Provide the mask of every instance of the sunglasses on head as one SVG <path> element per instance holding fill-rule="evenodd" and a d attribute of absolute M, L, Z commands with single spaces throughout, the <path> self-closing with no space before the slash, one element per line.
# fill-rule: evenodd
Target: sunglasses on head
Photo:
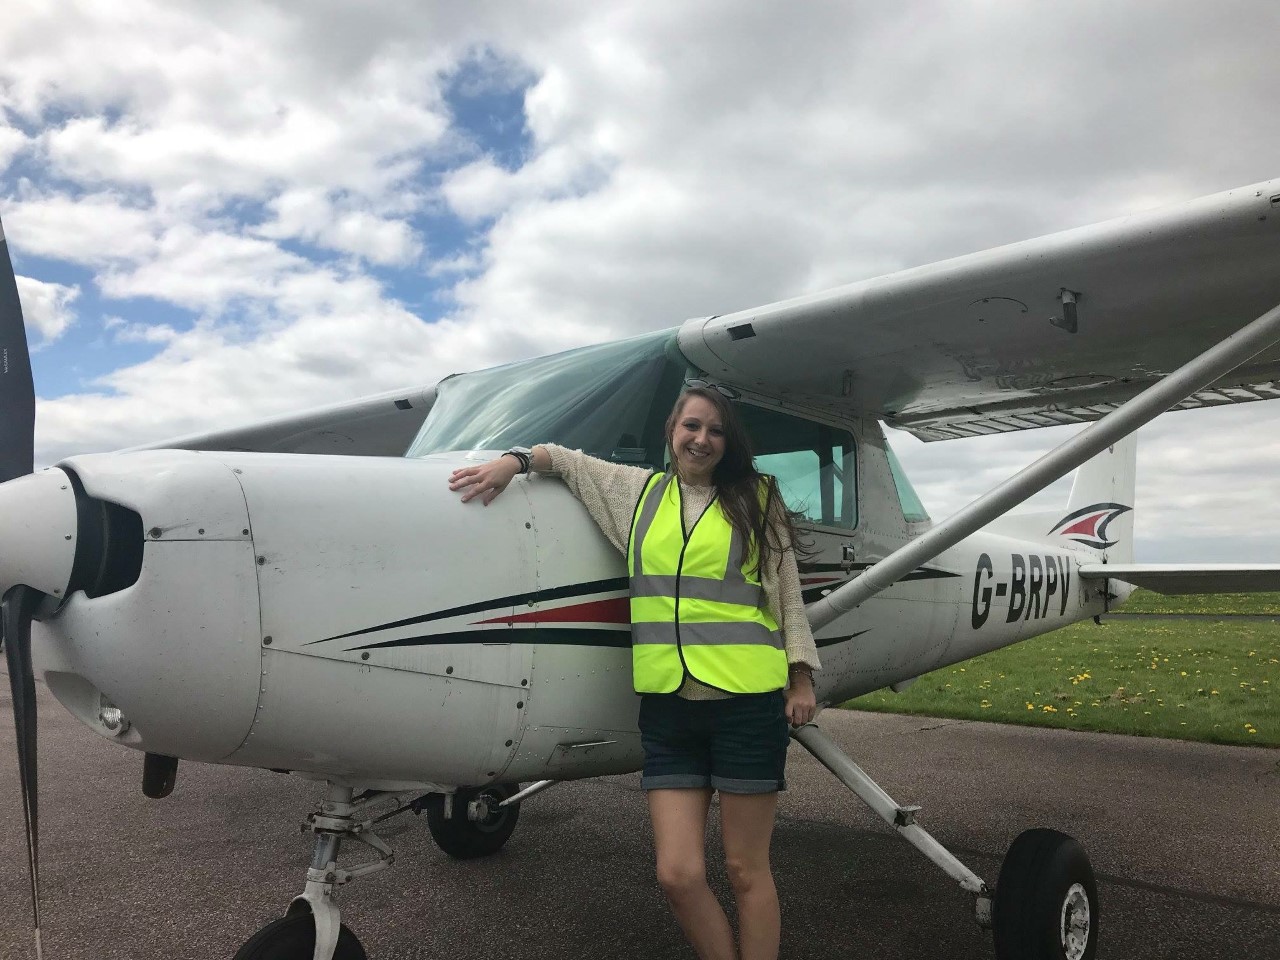
<path fill-rule="evenodd" d="M 714 390 L 727 399 L 732 400 L 739 400 L 741 396 L 739 392 L 730 387 L 699 378 L 688 378 L 683 382 L 686 387 Z"/>

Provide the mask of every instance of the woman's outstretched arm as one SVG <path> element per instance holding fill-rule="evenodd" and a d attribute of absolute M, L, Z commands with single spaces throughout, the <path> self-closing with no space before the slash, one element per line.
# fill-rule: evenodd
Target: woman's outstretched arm
<path fill-rule="evenodd" d="M 464 503 L 479 496 L 485 507 L 504 491 L 513 478 L 521 472 L 524 463 L 513 454 L 504 454 L 498 458 L 477 466 L 458 469 L 450 475 L 449 488 L 453 491 L 464 491 L 461 498 Z M 530 471 L 545 472 L 551 470 L 551 458 L 545 447 L 537 445 L 532 448 L 530 456 Z"/>
<path fill-rule="evenodd" d="M 651 473 L 648 469 L 603 460 L 553 444 L 540 444 L 532 448 L 530 472 L 558 475 L 573 496 L 579 500 L 613 546 L 625 555 L 635 504 Z M 520 460 L 515 455 L 506 455 L 487 463 L 454 471 L 449 480 L 450 490 L 463 491 L 463 501 L 479 497 L 486 506 L 504 490 L 521 468 Z"/>

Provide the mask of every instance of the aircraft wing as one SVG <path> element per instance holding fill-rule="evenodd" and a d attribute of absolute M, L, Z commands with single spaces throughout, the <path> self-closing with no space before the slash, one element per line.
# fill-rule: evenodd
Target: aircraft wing
<path fill-rule="evenodd" d="M 1238 593 L 1280 591 L 1280 564 L 1256 565 L 1228 564 L 1084 564 L 1079 569 L 1079 576 L 1084 580 L 1116 579 L 1166 595 Z"/>
<path fill-rule="evenodd" d="M 132 448 L 137 450 L 158 449 L 223 450 L 370 456 L 402 456 L 410 444 L 434 402 L 436 387 L 420 387 L 385 393 L 261 421 L 236 428 L 186 436 Z"/>
<path fill-rule="evenodd" d="M 1280 183 L 1277 179 L 1170 207 L 982 252 L 751 310 L 685 323 L 678 337 L 683 354 L 713 378 L 817 408 L 877 417 L 926 441 L 1005 432 L 1098 419 L 1170 371 L 1280 303 Z M 1184 408 L 1280 398 L 1280 347 L 1273 347 L 1177 406 Z"/>

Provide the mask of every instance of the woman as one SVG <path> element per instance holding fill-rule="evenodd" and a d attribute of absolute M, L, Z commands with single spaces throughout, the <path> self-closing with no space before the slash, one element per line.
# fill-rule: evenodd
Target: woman
<path fill-rule="evenodd" d="M 643 782 L 654 827 L 658 880 L 688 940 L 702 960 L 772 960 L 778 956 L 781 917 L 769 862 L 769 849 L 789 738 L 787 726 L 807 723 L 816 711 L 811 672 L 820 666 L 805 614 L 794 553 L 794 532 L 773 480 L 756 471 L 747 437 L 733 408 L 718 391 L 698 386 L 684 390 L 665 425 L 672 470 L 664 474 L 601 460 L 551 444 L 514 450 L 484 465 L 453 471 L 449 486 L 467 501 L 479 497 L 486 506 L 521 472 L 558 472 L 607 537 L 629 560 L 635 686 L 641 694 L 640 727 L 645 755 Z M 706 821 L 713 792 L 718 790 L 727 869 L 736 900 L 739 930 L 737 950 L 728 919 L 706 882 L 704 855 Z"/>

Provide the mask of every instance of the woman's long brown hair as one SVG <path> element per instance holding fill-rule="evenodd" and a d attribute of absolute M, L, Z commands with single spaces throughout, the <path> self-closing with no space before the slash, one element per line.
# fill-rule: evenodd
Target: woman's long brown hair
<path fill-rule="evenodd" d="M 775 477 L 760 472 L 756 467 L 750 439 L 734 407 L 718 390 L 703 387 L 686 387 L 677 400 L 666 422 L 665 434 L 672 463 L 676 462 L 672 441 L 676 424 L 687 401 L 694 396 L 713 404 L 720 418 L 725 443 L 723 456 L 713 471 L 712 478 L 721 507 L 734 530 L 742 536 L 745 542 L 758 544 L 756 573 L 764 568 L 764 564 L 784 548 L 778 530 L 767 522 L 770 514 L 782 517 L 784 530 L 794 550 L 800 553 L 802 549 L 791 512 L 780 498 Z M 762 506 L 759 490 L 760 483 L 766 484 L 768 493 Z"/>

